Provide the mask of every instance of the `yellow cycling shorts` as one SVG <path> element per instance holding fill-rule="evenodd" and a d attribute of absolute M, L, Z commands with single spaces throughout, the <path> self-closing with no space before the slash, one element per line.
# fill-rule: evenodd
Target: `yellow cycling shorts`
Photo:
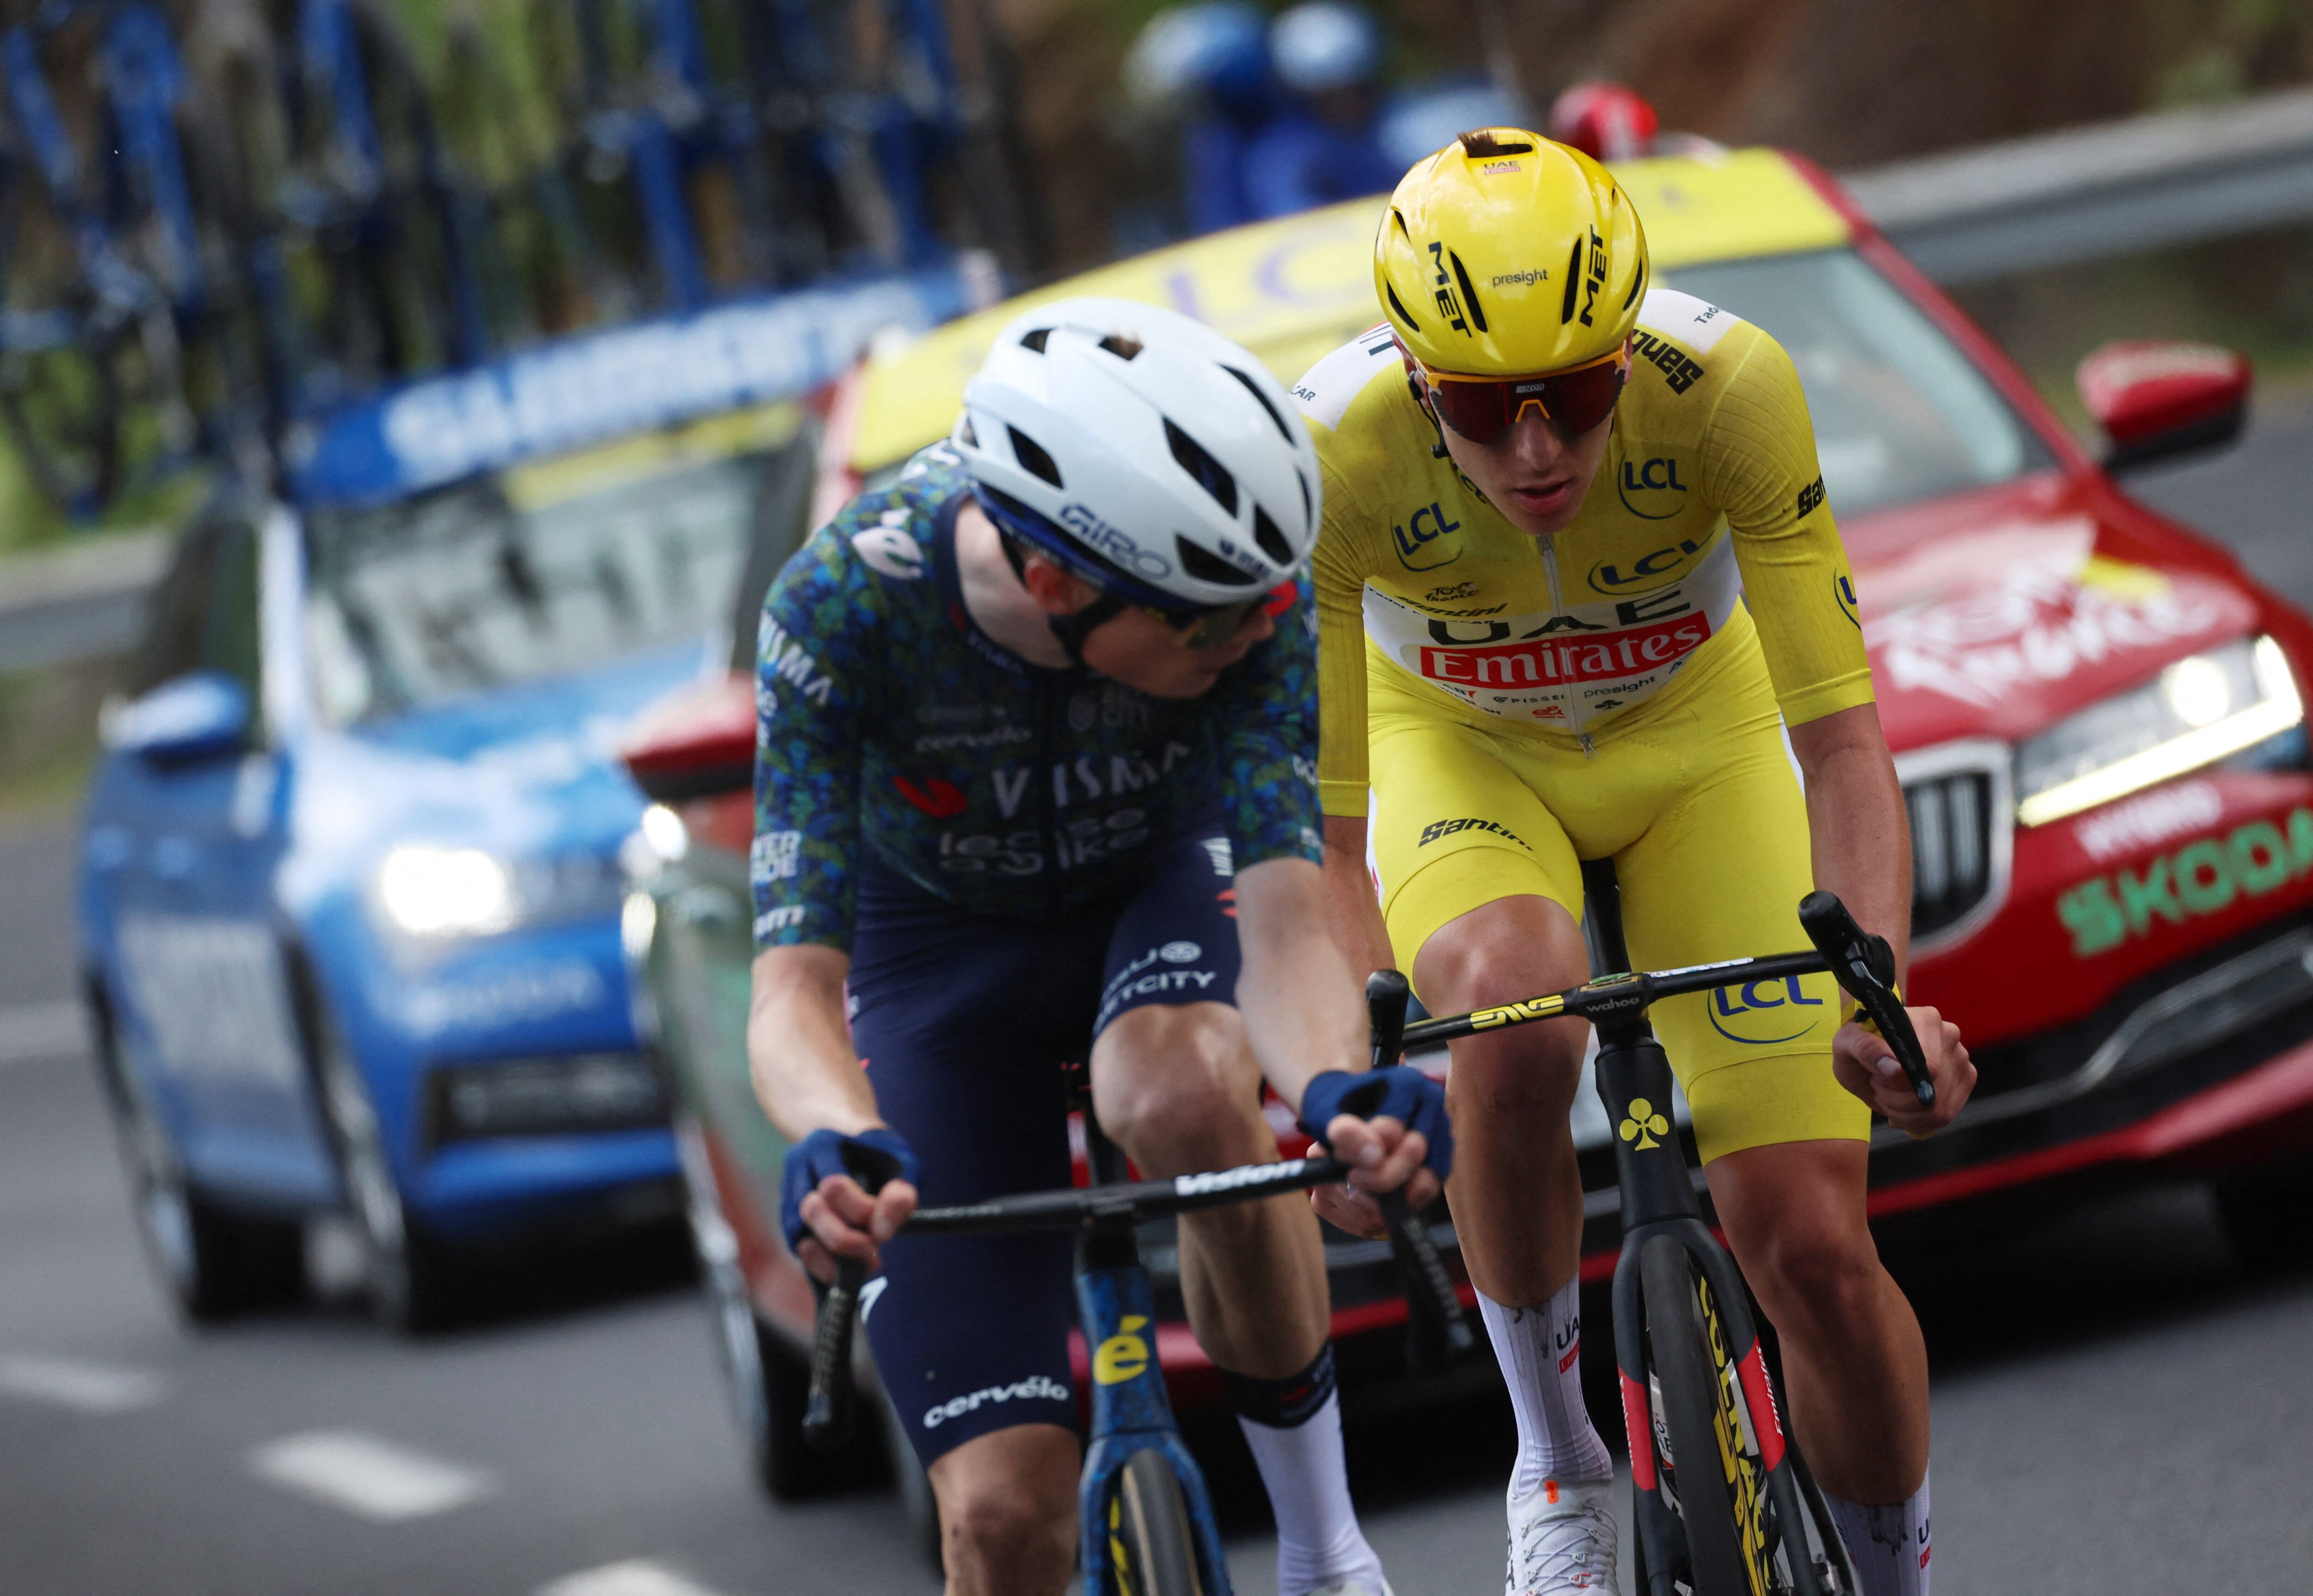
<path fill-rule="evenodd" d="M 1426 940 L 1454 918 L 1505 896 L 1539 894 L 1581 916 L 1580 859 L 1615 860 L 1629 951 L 1637 968 L 1659 969 L 1807 947 L 1795 908 L 1812 884 L 1807 816 L 1763 657 L 1755 643 L 1697 661 L 1676 688 L 1594 732 L 1595 756 L 1563 733 L 1547 734 L 1449 703 L 1369 653 L 1368 737 L 1375 808 L 1372 837 L 1387 928 L 1401 968 L 1411 971 Z M 1869 1109 L 1834 1079 L 1829 1057 L 1842 999 L 1826 974 L 1665 999 L 1651 1009 L 1651 1019 L 1691 1105 L 1701 1158 L 1784 1141 L 1869 1138 Z"/>

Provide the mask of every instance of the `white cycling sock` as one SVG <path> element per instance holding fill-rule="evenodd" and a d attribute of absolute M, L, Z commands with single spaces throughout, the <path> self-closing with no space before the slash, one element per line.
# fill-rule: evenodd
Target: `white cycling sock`
<path fill-rule="evenodd" d="M 1579 1370 L 1579 1276 L 1562 1285 L 1543 1306 L 1524 1309 L 1508 1308 L 1480 1293 L 1477 1302 L 1509 1391 L 1520 1444 L 1509 1492 L 1514 1500 L 1540 1490 L 1544 1481 L 1588 1482 L 1612 1478 L 1612 1459 L 1587 1411 L 1582 1395 Z"/>
<path fill-rule="evenodd" d="M 1930 1583 L 1930 1486 L 1925 1475 L 1919 1487 L 1904 1504 L 1868 1506 L 1825 1494 L 1833 1518 L 1856 1566 L 1863 1596 L 1928 1596 Z"/>
<path fill-rule="evenodd" d="M 1278 1530 L 1278 1589 L 1281 1596 L 1298 1596 L 1354 1580 L 1378 1592 L 1383 1589 L 1381 1564 L 1359 1526 L 1348 1487 L 1338 1395 L 1331 1394 L 1304 1422 L 1282 1429 L 1240 1416 L 1239 1422 L 1267 1491 Z"/>

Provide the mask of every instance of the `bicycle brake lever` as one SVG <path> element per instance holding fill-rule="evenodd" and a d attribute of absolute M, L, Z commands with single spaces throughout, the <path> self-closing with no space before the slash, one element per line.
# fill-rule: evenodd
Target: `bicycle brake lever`
<path fill-rule="evenodd" d="M 1864 932 L 1841 900 L 1831 892 L 1817 890 L 1802 899 L 1798 913 L 1802 927 L 1843 987 L 1858 1000 L 1898 1060 L 1922 1108 L 1933 1108 L 1937 1093 L 1918 1039 L 1905 1009 L 1893 989 L 1894 955 L 1886 940 Z"/>
<path fill-rule="evenodd" d="M 1425 1377 L 1444 1373 L 1457 1358 L 1474 1348 L 1474 1337 L 1445 1266 L 1429 1231 L 1401 1189 L 1375 1194 L 1389 1234 L 1393 1254 L 1403 1281 L 1408 1305 L 1407 1361 L 1413 1372 Z M 1380 1069 L 1395 1063 L 1400 1054 L 1410 986 L 1402 971 L 1377 970 L 1368 978 L 1366 993 L 1372 1039 L 1372 1068 Z"/>
<path fill-rule="evenodd" d="M 836 1279 L 821 1295 L 815 1320 L 806 1407 L 801 1428 L 805 1443 L 814 1451 L 835 1451 L 849 1443 L 854 1426 L 856 1388 L 851 1358 L 852 1339 L 867 1267 L 861 1258 L 838 1258 Z M 871 1196 L 900 1172 L 896 1162 L 871 1148 L 846 1146 L 844 1162 L 855 1180 Z"/>
<path fill-rule="evenodd" d="M 805 1443 L 816 1451 L 838 1451 L 849 1442 L 853 1429 L 856 1390 L 849 1355 L 859 1296 L 866 1274 L 864 1261 L 848 1257 L 838 1259 L 836 1281 L 825 1290 L 819 1303 L 810 1364 L 809 1393 L 801 1431 Z"/>

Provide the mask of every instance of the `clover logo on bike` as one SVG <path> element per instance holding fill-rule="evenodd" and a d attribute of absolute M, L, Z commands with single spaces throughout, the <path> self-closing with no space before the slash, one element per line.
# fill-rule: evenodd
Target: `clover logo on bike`
<path fill-rule="evenodd" d="M 1620 1140 L 1635 1143 L 1637 1150 L 1651 1150 L 1661 1144 L 1654 1138 L 1669 1134 L 1668 1120 L 1645 1099 L 1632 1099 L 1629 1105 L 1626 1116 L 1619 1126 Z"/>

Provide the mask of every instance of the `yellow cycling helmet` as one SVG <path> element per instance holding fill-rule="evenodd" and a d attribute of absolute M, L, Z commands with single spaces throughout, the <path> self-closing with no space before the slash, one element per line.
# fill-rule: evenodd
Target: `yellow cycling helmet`
<path fill-rule="evenodd" d="M 1463 133 L 1456 143 L 1417 163 L 1397 185 L 1381 224 L 1375 252 L 1376 288 L 1398 338 L 1417 360 L 1437 371 L 1511 377 L 1555 371 L 1606 356 L 1631 334 L 1648 281 L 1647 245 L 1635 209 L 1607 171 L 1586 154 L 1524 129 L 1502 127 Z"/>

